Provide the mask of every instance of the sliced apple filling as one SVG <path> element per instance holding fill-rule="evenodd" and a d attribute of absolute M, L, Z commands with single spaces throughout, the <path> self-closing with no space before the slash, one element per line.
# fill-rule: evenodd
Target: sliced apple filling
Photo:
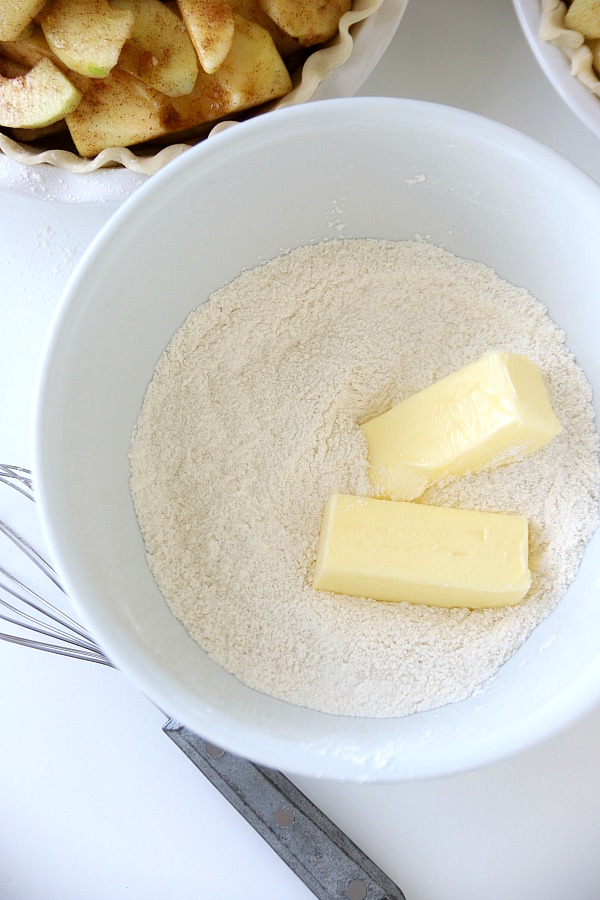
<path fill-rule="evenodd" d="M 258 107 L 286 95 L 292 88 L 291 70 L 308 51 L 301 49 L 336 32 L 340 17 L 351 5 L 351 0 L 335 0 L 327 5 L 318 0 L 300 3 L 291 0 L 73 0 L 0 0 L 0 127 L 17 130 L 11 135 L 18 140 L 33 140 L 56 133 L 60 121 L 82 157 L 92 157 L 109 147 L 126 147 L 158 139 L 165 141 L 201 133 L 203 126 L 231 114 Z"/>

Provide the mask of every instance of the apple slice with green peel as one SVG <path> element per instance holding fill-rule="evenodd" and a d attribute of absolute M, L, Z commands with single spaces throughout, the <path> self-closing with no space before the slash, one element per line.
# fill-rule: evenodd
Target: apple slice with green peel
<path fill-rule="evenodd" d="M 124 147 L 146 141 L 171 132 L 178 126 L 179 120 L 171 105 L 174 101 L 120 69 L 116 66 L 106 79 L 93 79 L 77 108 L 65 119 L 78 152 L 83 157 L 93 157 L 107 147 Z"/>
<path fill-rule="evenodd" d="M 232 47 L 225 61 L 214 74 L 210 75 L 200 70 L 194 90 L 189 96 L 173 99 L 173 106 L 179 115 L 183 129 L 190 129 L 200 123 L 213 121 L 224 116 L 268 102 L 288 93 L 292 87 L 290 75 L 268 30 L 235 14 L 235 29 Z"/>
<path fill-rule="evenodd" d="M 111 0 L 111 7 L 130 11 L 134 16 L 133 31 L 121 50 L 118 67 L 168 96 L 181 96 L 192 92 L 198 73 L 198 57 L 185 26 L 180 17 L 159 0 Z"/>
<path fill-rule="evenodd" d="M 75 110 L 81 99 L 81 94 L 51 61 L 45 58 L 37 63 L 30 71 L 23 75 L 11 78 L 0 77 L 0 125 L 13 128 L 37 128 L 49 125 L 63 118 Z"/>
<path fill-rule="evenodd" d="M 70 70 L 92 78 L 105 78 L 116 64 L 123 46 L 133 31 L 134 17 L 132 11 L 114 8 L 105 0 L 56 0 L 40 18 L 40 23 L 49 47 Z"/>
<path fill-rule="evenodd" d="M 18 38 L 34 17 L 39 14 L 47 0 L 0 0 L 0 40 L 5 40 L 9 41 Z"/>
<path fill-rule="evenodd" d="M 9 134 L 14 140 L 26 143 L 45 139 L 51 136 L 67 133 L 67 127 L 63 117 L 57 121 L 48 125 L 37 127 L 13 127 L 9 129 Z M 0 76 L 7 78 L 12 78 L 25 76 L 32 66 L 26 66 L 7 58 L 0 56 Z"/>
<path fill-rule="evenodd" d="M 295 0 L 260 0 L 260 4 L 266 13 L 283 31 L 299 40 L 300 44 L 306 47 L 321 43 L 334 36 L 338 30 L 340 17 L 351 8 L 351 0 L 328 0 L 324 3 L 319 0 L 306 0 L 302 2 Z"/>
<path fill-rule="evenodd" d="M 223 62 L 231 48 L 234 32 L 234 17 L 228 0 L 177 0 L 181 15 L 197 53 L 201 65 L 205 72 L 210 74 L 215 72 Z"/>

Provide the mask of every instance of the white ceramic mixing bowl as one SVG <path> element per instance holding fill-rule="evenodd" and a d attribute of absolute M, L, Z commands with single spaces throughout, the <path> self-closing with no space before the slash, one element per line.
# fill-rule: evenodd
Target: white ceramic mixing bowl
<path fill-rule="evenodd" d="M 249 689 L 209 659 L 170 613 L 148 569 L 128 486 L 130 440 L 147 384 L 163 348 L 194 306 L 215 288 L 248 268 L 298 245 L 339 236 L 409 239 L 419 234 L 459 255 L 486 263 L 511 282 L 525 286 L 549 307 L 551 315 L 566 331 L 569 344 L 600 397 L 600 357 L 590 324 L 597 316 L 600 275 L 600 188 L 548 149 L 506 127 L 465 112 L 420 102 L 379 98 L 332 100 L 290 109 L 240 125 L 193 149 L 157 175 L 118 211 L 87 252 L 66 291 L 55 319 L 40 374 L 35 417 L 35 463 L 42 521 L 57 567 L 79 615 L 118 667 L 159 707 L 214 743 L 268 765 L 302 775 L 370 781 L 396 780 L 446 775 L 497 760 L 555 732 L 600 701 L 600 534 L 589 545 L 578 577 L 562 601 L 478 697 L 397 720 L 338 717 L 290 705 Z"/>

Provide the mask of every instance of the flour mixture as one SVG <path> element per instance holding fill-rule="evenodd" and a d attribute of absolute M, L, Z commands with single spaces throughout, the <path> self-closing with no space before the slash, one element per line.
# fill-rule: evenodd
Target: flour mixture
<path fill-rule="evenodd" d="M 300 248 L 243 274 L 193 311 L 162 356 L 146 396 L 132 444 L 131 487 L 151 569 L 173 613 L 213 659 L 250 686 L 290 702 L 333 713 L 379 717 L 404 715 L 467 698 L 507 660 L 563 596 L 597 523 L 600 474 L 590 387 L 544 307 L 524 290 L 508 284 L 489 269 L 421 241 L 340 240 Z M 311 583 L 323 507 L 332 492 L 369 495 L 365 446 L 357 424 L 494 349 L 527 355 L 541 368 L 554 409 L 565 429 L 550 444 L 525 460 L 434 487 L 421 497 L 422 502 L 527 515 L 533 587 L 520 606 L 495 610 L 444 609 L 373 601 L 313 591 Z"/>

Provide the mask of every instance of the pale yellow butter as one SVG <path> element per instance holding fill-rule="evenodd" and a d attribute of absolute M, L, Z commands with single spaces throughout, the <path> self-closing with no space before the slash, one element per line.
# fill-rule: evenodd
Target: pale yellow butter
<path fill-rule="evenodd" d="M 503 464 L 533 452 L 547 443 L 563 429 L 552 408 L 540 370 L 530 359 L 521 355 L 493 352 L 401 402 L 385 413 L 360 426 L 368 444 L 369 478 L 378 496 L 407 501 L 420 496 L 427 487 L 446 476 L 458 476 L 492 464 Z"/>
<path fill-rule="evenodd" d="M 399 601 L 443 607 L 485 608 L 515 605 L 525 597 L 532 582 L 528 565 L 528 523 L 524 516 L 429 506 L 417 503 L 391 501 L 335 494 L 328 501 L 323 518 L 314 581 L 315 589 L 386 601 Z"/>

